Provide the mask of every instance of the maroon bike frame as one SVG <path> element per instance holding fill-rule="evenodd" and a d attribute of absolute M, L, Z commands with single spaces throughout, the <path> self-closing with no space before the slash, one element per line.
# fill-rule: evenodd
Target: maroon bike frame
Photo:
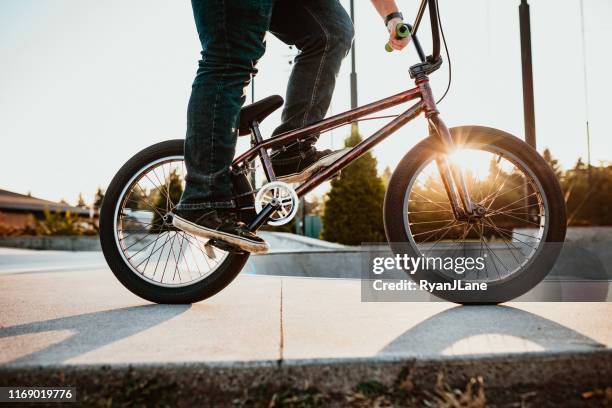
<path fill-rule="evenodd" d="M 439 113 L 429 85 L 429 81 L 426 77 L 416 81 L 416 87 L 400 93 L 331 117 L 305 127 L 286 132 L 275 137 L 264 141 L 254 143 L 252 147 L 234 160 L 233 166 L 238 167 L 246 161 L 251 160 L 258 156 L 263 160 L 267 175 L 271 171 L 269 178 L 275 178 L 267 157 L 261 157 L 262 151 L 276 147 L 280 147 L 296 140 L 324 132 L 343 125 L 347 125 L 367 115 L 381 111 L 415 99 L 420 100 L 376 132 L 362 141 L 329 166 L 312 176 L 296 189 L 296 193 L 300 197 L 306 194 L 333 176 L 410 121 L 423 113 L 429 119 L 430 131 L 434 129 L 433 135 L 439 136 L 446 146 L 453 145 L 448 129 L 439 117 Z M 258 134 L 258 122 L 253 122 L 251 126 L 253 134 Z"/>

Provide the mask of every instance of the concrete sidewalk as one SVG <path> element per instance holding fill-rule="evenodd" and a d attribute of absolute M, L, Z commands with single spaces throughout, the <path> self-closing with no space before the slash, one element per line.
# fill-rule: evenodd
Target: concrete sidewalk
<path fill-rule="evenodd" d="M 19 273 L 1 276 L 0 363 L 13 365 L 64 364 L 129 364 L 183 362 L 216 362 L 327 358 L 358 358 L 384 356 L 416 358 L 534 352 L 578 352 L 610 348 L 612 344 L 612 303 L 510 303 L 504 306 L 461 307 L 447 303 L 361 303 L 359 281 L 348 280 L 252 276 L 242 276 L 218 295 L 204 302 L 188 306 L 151 305 L 125 290 L 107 269 L 84 272 Z"/>
<path fill-rule="evenodd" d="M 361 303 L 360 281 L 353 280 L 301 278 L 243 275 L 218 295 L 204 302 L 188 306 L 152 305 L 133 295 L 122 287 L 106 267 L 81 271 L 37 271 L 0 273 L 0 385 L 19 379 L 37 381 L 77 369 L 72 378 L 84 378 L 81 370 L 107 366 L 120 370 L 129 365 L 131 370 L 143 367 L 143 375 L 161 371 L 194 366 L 200 370 L 217 368 L 251 384 L 257 367 L 267 373 L 281 366 L 290 371 L 302 366 L 298 378 L 321 379 L 321 372 L 333 373 L 340 366 L 335 383 L 328 378 L 321 382 L 330 386 L 357 373 L 391 382 L 406 362 L 414 362 L 446 370 L 454 364 L 467 364 L 480 374 L 490 373 L 489 384 L 500 383 L 499 366 L 511 372 L 520 364 L 526 365 L 517 383 L 525 382 L 525 376 L 558 379 L 558 373 L 570 369 L 583 380 L 598 382 L 612 377 L 612 303 L 510 303 L 503 306 L 462 307 L 447 303 Z M 396 364 L 381 371 L 380 364 Z M 541 373 L 548 365 L 550 377 Z"/>

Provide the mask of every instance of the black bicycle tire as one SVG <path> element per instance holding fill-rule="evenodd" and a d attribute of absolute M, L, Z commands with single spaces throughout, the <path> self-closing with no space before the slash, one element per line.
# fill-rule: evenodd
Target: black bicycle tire
<path fill-rule="evenodd" d="M 450 129 L 453 140 L 466 144 L 485 144 L 496 145 L 510 152 L 526 164 L 539 180 L 548 201 L 550 223 L 544 241 L 553 244 L 544 246 L 525 270 L 503 284 L 490 286 L 486 291 L 473 300 L 466 300 L 465 295 L 456 291 L 439 291 L 434 294 L 443 299 L 458 303 L 496 304 L 501 303 L 517 298 L 530 290 L 542 280 L 552 268 L 561 250 L 566 231 L 566 221 L 565 204 L 559 182 L 550 168 L 537 151 L 515 136 L 497 129 L 479 126 L 463 126 Z M 434 155 L 440 151 L 441 145 L 437 138 L 429 137 L 414 146 L 402 159 L 393 173 L 385 196 L 384 209 L 384 223 L 387 238 L 394 253 L 411 256 L 419 256 L 417 251 L 406 243 L 410 241 L 403 221 L 398 223 L 398 214 L 403 214 L 406 189 L 415 172 Z M 432 282 L 448 283 L 452 282 L 448 276 L 434 271 L 417 271 L 409 276 L 417 282 L 422 279 Z"/>

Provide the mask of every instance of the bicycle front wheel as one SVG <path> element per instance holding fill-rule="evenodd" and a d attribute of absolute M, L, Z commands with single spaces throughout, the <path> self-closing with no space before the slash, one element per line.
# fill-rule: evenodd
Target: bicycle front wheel
<path fill-rule="evenodd" d="M 436 159 L 446 153 L 437 138 L 428 138 L 416 145 L 402 160 L 393 174 L 385 197 L 384 214 L 386 234 L 394 253 L 427 259 L 427 267 L 412 271 L 410 276 L 418 282 L 424 280 L 443 289 L 433 292 L 438 297 L 459 303 L 501 303 L 515 298 L 527 292 L 540 282 L 552 268 L 560 251 L 566 230 L 566 220 L 564 200 L 558 181 L 549 166 L 535 150 L 521 140 L 505 132 L 487 127 L 467 126 L 450 129 L 456 148 L 447 158 L 462 170 L 472 201 L 480 206 L 482 214 L 459 221 L 454 215 L 436 164 Z M 460 291 L 455 288 L 467 283 L 486 283 L 486 290 L 481 292 Z"/>

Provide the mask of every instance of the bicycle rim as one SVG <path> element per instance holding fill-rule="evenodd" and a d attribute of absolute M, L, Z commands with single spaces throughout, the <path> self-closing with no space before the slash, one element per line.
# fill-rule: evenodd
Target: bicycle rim
<path fill-rule="evenodd" d="M 166 215 L 176 207 L 185 186 L 185 174 L 184 157 L 175 155 L 159 158 L 141 167 L 131 178 L 123 189 L 115 206 L 114 217 L 114 239 L 122 259 L 132 272 L 145 281 L 161 287 L 182 287 L 195 284 L 207 278 L 221 266 L 229 254 L 213 246 L 205 246 L 207 240 L 177 229 L 170 224 Z"/>
<path fill-rule="evenodd" d="M 416 254 L 430 260 L 436 266 L 447 264 L 450 268 L 434 267 L 435 272 L 443 276 L 468 282 L 486 282 L 493 285 L 502 284 L 526 270 L 543 248 L 549 225 L 549 207 L 542 185 L 528 165 L 511 152 L 497 146 L 474 143 L 460 147 L 449 158 L 462 169 L 473 201 L 486 209 L 486 216 L 468 221 L 458 221 L 454 217 L 433 157 L 428 158 L 414 174 L 408 185 L 404 198 L 403 209 L 404 227 L 409 238 L 408 243 Z M 483 262 L 477 267 L 466 268 L 465 262 L 469 259 Z"/>

